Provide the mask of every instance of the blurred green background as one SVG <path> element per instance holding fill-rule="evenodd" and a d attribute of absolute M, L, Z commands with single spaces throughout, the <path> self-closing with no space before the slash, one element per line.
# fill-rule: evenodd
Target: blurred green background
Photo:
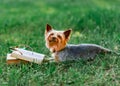
<path fill-rule="evenodd" d="M 50 86 L 55 85 L 70 85 L 74 86 L 74 85 L 78 86 L 83 85 L 92 85 L 90 86 L 96 85 L 119 86 L 120 82 L 120 70 L 119 72 L 120 64 L 120 60 L 118 56 L 110 55 L 105 56 L 98 58 L 91 62 L 83 62 L 85 61 L 73 62 L 74 63 L 69 62 L 56 64 L 57 63 L 51 63 L 39 65 L 33 63 L 26 65 L 27 64 L 14 65 L 10 66 L 6 64 L 6 55 L 9 51 L 9 47 L 14 46 L 24 46 L 26 45 L 31 47 L 34 51 L 45 54 L 50 56 L 49 50 L 45 47 L 44 34 L 46 24 L 50 24 L 54 28 L 58 30 L 65 30 L 71 28 L 73 30 L 71 38 L 69 42 L 70 43 L 78 44 L 83 43 L 93 43 L 98 44 L 118 52 L 120 52 L 120 0 L 0 0 L 0 78 L 1 86 L 5 85 L 12 86 L 36 86 L 45 85 Z"/>

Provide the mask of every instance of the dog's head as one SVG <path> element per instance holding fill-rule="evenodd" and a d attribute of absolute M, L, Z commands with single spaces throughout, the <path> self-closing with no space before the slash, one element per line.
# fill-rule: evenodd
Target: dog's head
<path fill-rule="evenodd" d="M 64 31 L 60 31 L 54 30 L 51 26 L 47 24 L 46 26 L 45 35 L 46 46 L 49 50 L 50 49 L 51 52 L 56 52 L 61 50 L 64 49 L 70 37 L 71 32 L 72 30 L 71 29 Z"/>

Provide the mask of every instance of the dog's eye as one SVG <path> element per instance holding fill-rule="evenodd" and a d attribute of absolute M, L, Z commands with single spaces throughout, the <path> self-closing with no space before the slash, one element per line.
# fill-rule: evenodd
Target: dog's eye
<path fill-rule="evenodd" d="M 50 36 L 51 34 L 51 36 L 55 34 L 51 33 Z"/>
<path fill-rule="evenodd" d="M 59 38 L 61 39 L 61 36 L 59 34 L 58 37 Z"/>

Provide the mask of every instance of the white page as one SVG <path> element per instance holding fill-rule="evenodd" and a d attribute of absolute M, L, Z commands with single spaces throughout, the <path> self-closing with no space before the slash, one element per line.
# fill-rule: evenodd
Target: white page
<path fill-rule="evenodd" d="M 45 56 L 46 55 L 42 54 L 30 51 L 18 48 L 15 48 L 16 51 L 13 51 L 11 55 L 14 57 L 24 60 L 37 63 L 41 63 L 43 60 Z"/>

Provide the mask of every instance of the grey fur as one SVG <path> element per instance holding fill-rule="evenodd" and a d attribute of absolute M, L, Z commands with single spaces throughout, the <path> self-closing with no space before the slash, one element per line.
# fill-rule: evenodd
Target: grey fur
<path fill-rule="evenodd" d="M 58 52 L 56 52 L 57 55 L 60 61 L 76 60 L 78 60 L 81 58 L 86 59 L 94 59 L 96 55 L 97 55 L 101 53 L 111 53 L 112 51 L 101 46 L 94 44 L 86 44 L 72 45 L 70 44 L 68 45 L 62 50 Z"/>

